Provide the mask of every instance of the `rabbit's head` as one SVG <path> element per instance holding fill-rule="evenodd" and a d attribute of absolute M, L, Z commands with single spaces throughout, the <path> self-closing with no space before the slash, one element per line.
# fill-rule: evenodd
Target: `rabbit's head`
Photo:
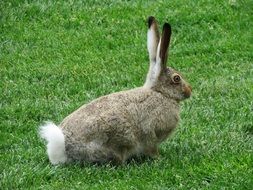
<path fill-rule="evenodd" d="M 170 24 L 166 23 L 163 25 L 163 29 L 161 37 L 160 37 L 157 23 L 154 17 L 150 16 L 148 19 L 147 45 L 148 49 L 150 62 L 150 66 L 146 81 L 144 87 L 150 88 L 163 94 L 164 95 L 177 101 L 180 101 L 190 97 L 192 89 L 190 85 L 185 81 L 179 72 L 170 67 L 166 66 L 168 54 L 168 49 L 170 41 L 171 33 L 171 28 Z"/>

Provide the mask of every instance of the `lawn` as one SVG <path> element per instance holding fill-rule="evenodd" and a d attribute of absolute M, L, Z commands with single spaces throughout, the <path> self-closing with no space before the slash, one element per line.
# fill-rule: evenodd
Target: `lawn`
<path fill-rule="evenodd" d="M 230 189 L 253 189 L 253 37 L 252 33 L 253 23 L 253 4 L 251 0 L 199 1 L 172 0 L 146 1 L 95 0 L 79 1 L 46 1 L 38 0 L 32 1 L 11 0 L 0 2 L 0 150 L 0 189 Z M 143 85 L 148 68 L 148 58 L 146 46 L 146 18 L 150 15 L 154 15 L 161 24 L 167 20 L 172 26 L 172 42 L 170 50 L 169 64 L 183 73 L 193 88 L 193 96 L 182 103 L 181 118 L 180 124 L 175 132 L 160 148 L 161 156 L 156 160 L 133 161 L 120 167 L 75 164 L 64 166 L 52 166 L 47 158 L 44 142 L 37 136 L 38 126 L 44 121 L 51 120 L 57 123 L 80 106 L 102 95 Z"/>

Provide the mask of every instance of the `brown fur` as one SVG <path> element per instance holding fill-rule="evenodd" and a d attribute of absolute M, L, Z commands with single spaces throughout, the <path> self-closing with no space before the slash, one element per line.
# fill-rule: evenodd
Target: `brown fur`
<path fill-rule="evenodd" d="M 152 154 L 148 156 L 153 156 L 154 152 L 149 153 L 152 148 L 156 149 L 159 144 L 164 140 L 175 127 L 179 119 L 179 107 L 177 102 L 169 99 L 158 92 L 148 89 L 142 88 L 138 88 L 133 90 L 116 93 L 106 96 L 104 96 L 88 104 L 83 106 L 64 119 L 60 126 L 63 130 L 65 137 L 65 142 L 67 157 L 76 160 L 101 161 L 107 161 L 110 159 L 110 155 L 114 154 L 118 156 L 119 162 L 123 162 L 130 156 L 134 154 Z M 92 150 L 88 150 L 87 144 L 94 143 L 90 146 Z M 96 154 L 95 156 L 98 160 L 94 159 L 94 155 L 90 155 L 90 152 Z M 97 150 L 93 149 L 92 145 L 96 146 Z M 142 152 L 145 150 L 149 150 L 146 152 Z"/>

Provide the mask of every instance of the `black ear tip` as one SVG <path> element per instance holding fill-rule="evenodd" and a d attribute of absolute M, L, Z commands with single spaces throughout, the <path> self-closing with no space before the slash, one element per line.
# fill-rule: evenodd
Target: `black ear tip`
<path fill-rule="evenodd" d="M 163 31 L 164 29 L 168 29 L 171 30 L 171 25 L 168 23 L 164 23 L 163 27 Z"/>
<path fill-rule="evenodd" d="M 152 24 L 155 20 L 155 17 L 151 16 L 149 16 L 147 20 L 148 24 L 148 28 L 150 28 Z"/>

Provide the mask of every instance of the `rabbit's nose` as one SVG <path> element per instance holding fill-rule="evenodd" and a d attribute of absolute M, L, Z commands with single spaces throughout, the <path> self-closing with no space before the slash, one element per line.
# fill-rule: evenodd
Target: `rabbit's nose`
<path fill-rule="evenodd" d="M 189 84 L 188 87 L 192 93 L 192 88 Z"/>
<path fill-rule="evenodd" d="M 191 96 L 192 88 L 190 85 L 188 85 L 184 87 L 183 93 L 185 97 L 185 98 L 189 98 Z"/>

